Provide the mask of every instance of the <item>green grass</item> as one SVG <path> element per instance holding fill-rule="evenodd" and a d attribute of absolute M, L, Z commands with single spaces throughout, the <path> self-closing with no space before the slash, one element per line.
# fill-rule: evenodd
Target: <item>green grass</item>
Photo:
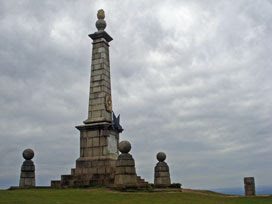
<path fill-rule="evenodd" d="M 141 204 L 179 204 L 177 203 L 186 204 L 254 204 L 252 203 L 261 204 L 272 204 L 272 196 L 264 197 L 236 197 L 215 193 L 208 191 L 182 192 L 122 192 L 112 191 L 102 188 L 98 188 L 94 189 L 37 189 L 15 190 L 0 190 L 0 204 L 30 204 L 28 203 L 39 204 L 51 203 L 60 204 L 69 204 L 73 203 L 80 204 Z"/>

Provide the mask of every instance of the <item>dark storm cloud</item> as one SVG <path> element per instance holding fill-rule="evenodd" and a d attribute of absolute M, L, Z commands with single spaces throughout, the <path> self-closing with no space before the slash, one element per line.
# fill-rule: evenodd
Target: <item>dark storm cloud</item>
<path fill-rule="evenodd" d="M 88 93 L 90 68 L 91 41 L 86 35 L 95 31 L 96 11 L 102 7 L 106 13 L 107 31 L 114 39 L 110 44 L 113 104 L 116 113 L 121 113 L 121 122 L 125 129 L 120 139 L 126 139 L 132 142 L 132 153 L 136 161 L 137 173 L 152 182 L 153 178 L 153 168 L 156 162 L 155 156 L 158 151 L 166 152 L 173 182 L 182 182 L 185 187 L 202 188 L 240 186 L 244 176 L 255 176 L 259 185 L 271 184 L 270 176 L 271 162 L 271 100 L 271 56 L 270 58 L 272 7 L 270 1 L 196 1 L 140 1 L 134 2 L 122 1 L 57 1 L 21 1 L 2 1 L 0 5 L 1 12 L 0 43 L 0 64 L 1 68 L 0 85 L 0 97 L 1 159 L 0 177 L 2 188 L 17 184 L 20 166 L 22 162 L 21 152 L 28 147 L 32 147 L 36 153 L 36 160 L 38 185 L 48 185 L 50 180 L 60 178 L 61 174 L 69 173 L 70 169 L 75 166 L 75 160 L 79 155 L 79 133 L 74 127 L 87 118 Z"/>

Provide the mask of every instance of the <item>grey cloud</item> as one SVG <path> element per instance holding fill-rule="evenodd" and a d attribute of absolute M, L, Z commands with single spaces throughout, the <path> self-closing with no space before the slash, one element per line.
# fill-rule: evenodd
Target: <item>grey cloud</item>
<path fill-rule="evenodd" d="M 153 169 L 156 162 L 155 156 L 158 151 L 166 152 L 173 182 L 182 182 L 184 187 L 203 188 L 240 186 L 244 176 L 256 176 L 259 185 L 270 185 L 271 153 L 271 93 L 271 60 L 269 51 L 271 46 L 271 1 L 196 1 L 173 1 L 159 2 L 151 1 L 129 2 L 49 1 L 38 3 L 29 0 L 19 4 L 14 1 L 1 1 L 0 54 L 1 75 L 0 80 L 0 100 L 1 156 L 1 173 L 0 177 L 2 188 L 17 184 L 23 149 L 31 147 L 37 152 L 34 160 L 37 167 L 38 185 L 49 185 L 50 179 L 58 179 L 61 174 L 69 173 L 79 155 L 79 133 L 74 127 L 87 118 L 88 93 L 90 69 L 91 41 L 86 35 L 95 31 L 96 12 L 100 7 L 106 11 L 107 31 L 114 39 L 110 44 L 112 86 L 114 111 L 121 114 L 121 123 L 125 129 L 120 139 L 126 139 L 132 142 L 132 153 L 137 165 L 137 173 L 152 183 L 153 177 Z"/>

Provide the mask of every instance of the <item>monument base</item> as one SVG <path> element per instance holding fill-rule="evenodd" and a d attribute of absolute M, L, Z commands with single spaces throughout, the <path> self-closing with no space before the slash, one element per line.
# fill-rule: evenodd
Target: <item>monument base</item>
<path fill-rule="evenodd" d="M 106 186 L 111 187 L 114 182 L 115 164 L 116 160 L 104 159 L 102 160 L 93 160 L 88 162 L 92 165 L 90 167 L 86 168 L 77 168 L 71 169 L 71 174 L 69 175 L 62 175 L 60 181 L 51 181 L 51 187 L 60 188 L 82 187 L 101 186 Z M 96 166 L 97 163 L 100 166 Z"/>
<path fill-rule="evenodd" d="M 160 161 L 156 164 L 155 168 L 154 183 L 154 184 L 156 188 L 166 188 L 170 186 L 171 184 L 170 177 L 169 168 L 166 162 L 162 161 Z"/>
<path fill-rule="evenodd" d="M 35 166 L 32 160 L 25 160 L 22 165 L 21 170 L 20 180 L 19 185 L 20 188 L 30 188 L 35 187 Z"/>
<path fill-rule="evenodd" d="M 130 143 L 127 141 L 122 141 L 119 145 L 119 149 L 122 153 L 118 156 L 118 158 L 116 162 L 115 176 L 114 181 L 114 187 L 121 190 L 132 189 L 147 189 L 151 188 L 150 184 L 136 174 L 135 162 L 131 154 L 127 153 L 130 151 L 131 147 Z"/>
<path fill-rule="evenodd" d="M 111 123 L 107 122 L 102 122 L 98 123 L 94 123 L 82 125 L 76 127 L 80 132 L 80 157 L 76 161 L 76 168 L 71 169 L 71 175 L 62 175 L 60 181 L 51 181 L 51 187 L 61 188 L 76 187 L 84 187 L 100 185 L 107 186 L 111 186 L 114 184 L 114 180 L 116 161 L 119 153 L 117 148 L 119 140 L 119 133 L 113 129 Z"/>

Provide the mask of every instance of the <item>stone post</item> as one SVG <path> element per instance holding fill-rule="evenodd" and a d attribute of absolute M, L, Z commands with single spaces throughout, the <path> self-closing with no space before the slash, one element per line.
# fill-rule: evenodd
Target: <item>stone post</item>
<path fill-rule="evenodd" d="M 254 177 L 246 177 L 245 176 L 244 181 L 245 195 L 248 196 L 254 196 L 256 195 L 255 190 L 255 184 Z"/>
<path fill-rule="evenodd" d="M 122 141 L 121 143 L 120 141 L 118 148 L 121 153 L 118 157 L 117 161 L 116 162 L 116 169 L 114 183 L 115 187 L 122 189 L 133 188 L 137 188 L 137 177 L 135 167 L 135 162 L 131 154 L 127 153 L 129 152 L 131 148 L 131 144 L 127 141 Z"/>
<path fill-rule="evenodd" d="M 157 154 L 157 158 L 159 162 L 156 165 L 154 171 L 155 169 L 154 178 L 154 183 L 155 187 L 161 187 L 161 188 L 170 186 L 171 183 L 170 178 L 169 168 L 166 162 L 163 161 L 166 159 L 166 154 L 164 152 L 160 152 Z"/>
<path fill-rule="evenodd" d="M 23 151 L 23 156 L 25 160 L 22 165 L 21 170 L 20 180 L 19 187 L 22 188 L 28 188 L 35 187 L 35 166 L 32 160 L 31 160 L 34 156 L 34 151 L 31 149 L 27 149 Z"/>

